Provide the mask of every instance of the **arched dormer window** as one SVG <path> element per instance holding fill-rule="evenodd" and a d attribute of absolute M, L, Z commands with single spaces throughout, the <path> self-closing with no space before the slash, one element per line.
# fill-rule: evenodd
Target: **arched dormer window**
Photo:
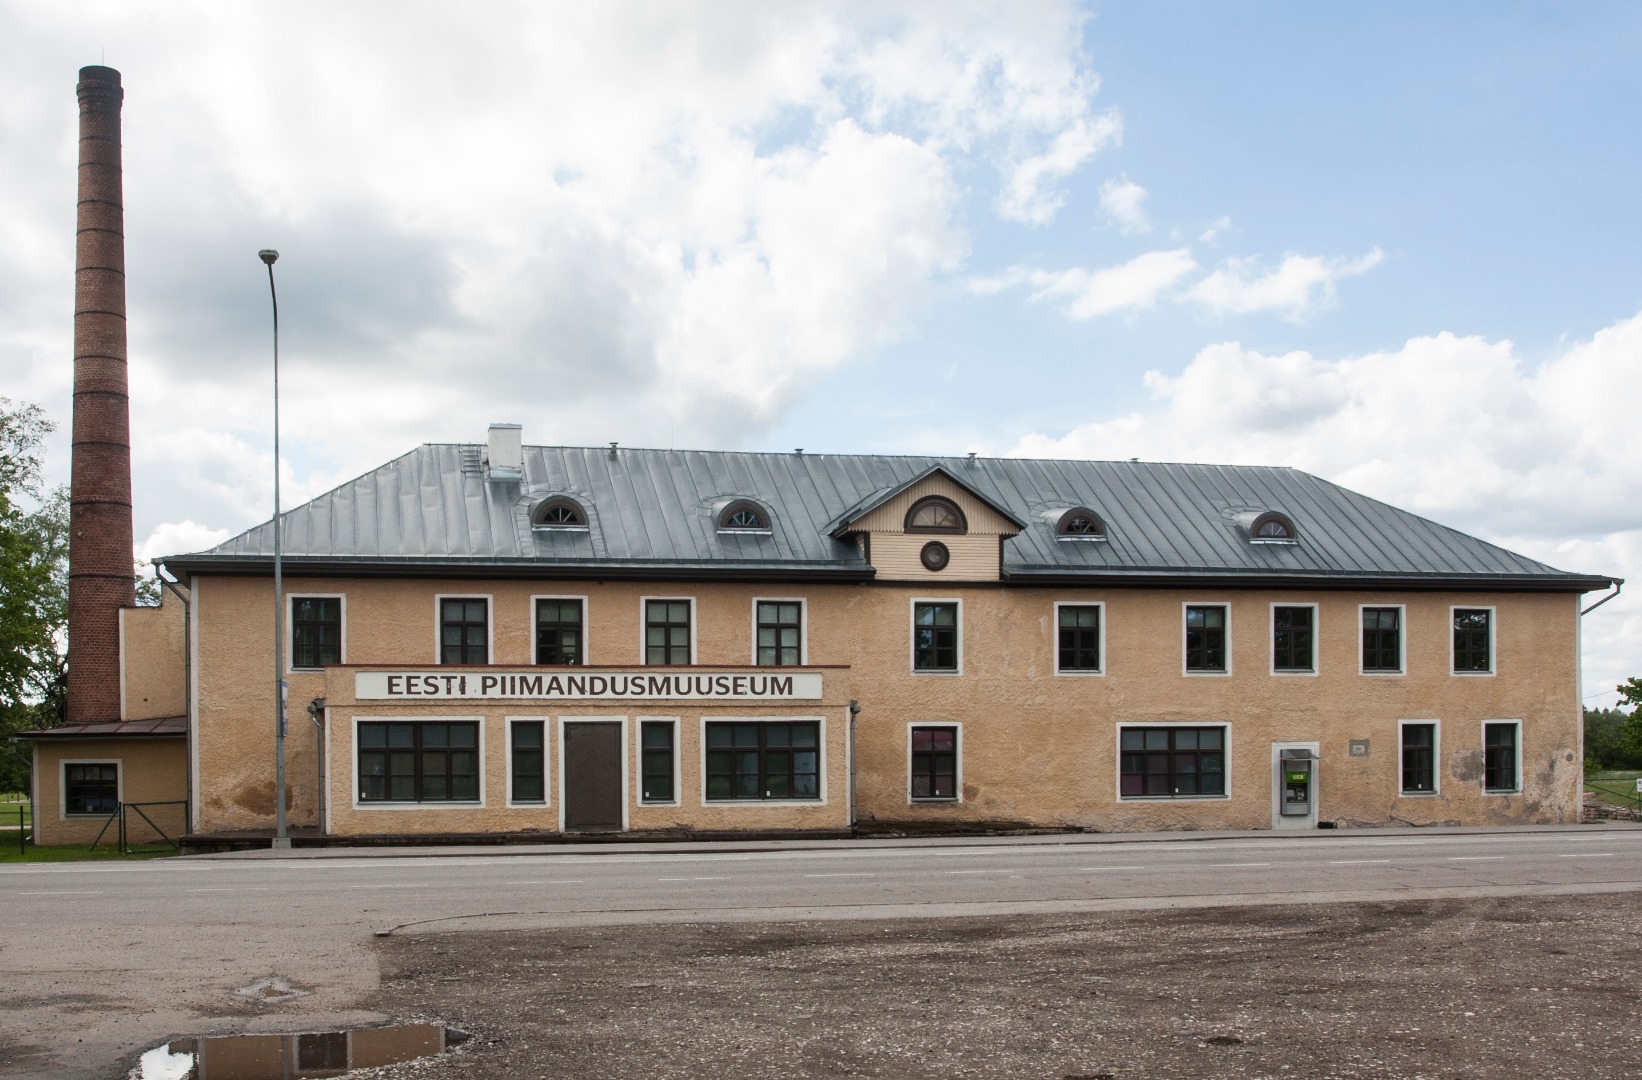
<path fill-rule="evenodd" d="M 1296 543 L 1298 538 L 1293 523 L 1284 515 L 1271 510 L 1257 516 L 1249 527 L 1251 541 L 1269 543 Z"/>
<path fill-rule="evenodd" d="M 1064 539 L 1101 541 L 1106 539 L 1106 529 L 1104 523 L 1094 511 L 1081 507 L 1074 507 L 1062 513 L 1056 522 L 1055 529 L 1057 536 Z"/>
<path fill-rule="evenodd" d="M 771 529 L 768 515 L 763 508 L 752 502 L 743 500 L 731 503 L 723 509 L 718 518 L 717 528 L 722 531 L 744 531 L 765 532 Z"/>
<path fill-rule="evenodd" d="M 905 531 L 911 533 L 935 533 L 962 534 L 967 532 L 967 523 L 961 509 L 953 502 L 945 497 L 932 495 L 917 500 L 907 512 L 904 525 Z"/>
<path fill-rule="evenodd" d="M 582 507 L 573 500 L 561 496 L 545 500 L 534 509 L 532 516 L 532 527 L 552 529 L 587 529 L 587 517 Z"/>

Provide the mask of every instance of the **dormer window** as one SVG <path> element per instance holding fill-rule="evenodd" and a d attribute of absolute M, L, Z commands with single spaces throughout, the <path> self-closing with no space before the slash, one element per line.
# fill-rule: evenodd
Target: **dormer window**
<path fill-rule="evenodd" d="M 1269 511 L 1258 515 L 1249 527 L 1251 541 L 1258 543 L 1297 543 L 1297 535 L 1292 522 L 1284 515 Z"/>
<path fill-rule="evenodd" d="M 1103 541 L 1107 539 L 1104 523 L 1093 511 L 1085 508 L 1077 507 L 1065 511 L 1056 522 L 1056 534 L 1060 539 L 1077 540 Z"/>
<path fill-rule="evenodd" d="M 967 532 L 967 523 L 961 510 L 954 502 L 941 496 L 927 496 L 914 503 L 906 515 L 904 527 L 907 533 L 933 533 L 962 534 Z"/>
<path fill-rule="evenodd" d="M 587 529 L 586 513 L 579 504 L 568 498 L 553 498 L 544 501 L 534 511 L 532 517 L 532 527 L 547 529 Z"/>
<path fill-rule="evenodd" d="M 765 532 L 770 531 L 769 517 L 762 508 L 751 502 L 742 501 L 730 504 L 720 514 L 717 528 L 722 531 Z"/>

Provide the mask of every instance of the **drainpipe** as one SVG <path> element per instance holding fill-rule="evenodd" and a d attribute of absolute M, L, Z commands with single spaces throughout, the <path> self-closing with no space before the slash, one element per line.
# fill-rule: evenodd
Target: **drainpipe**
<path fill-rule="evenodd" d="M 195 715 L 191 696 L 193 687 L 191 676 L 191 599 L 178 589 L 175 582 L 160 574 L 156 567 L 156 576 L 164 588 L 172 592 L 183 606 L 184 644 L 184 671 L 185 723 L 184 764 L 185 786 L 185 817 L 187 825 L 191 831 L 194 806 L 192 784 L 193 779 L 192 758 L 192 720 Z"/>
<path fill-rule="evenodd" d="M 858 700 L 852 699 L 848 706 L 849 718 L 849 826 L 853 832 L 857 824 L 856 795 L 856 722 L 861 709 Z"/>
<path fill-rule="evenodd" d="M 1612 591 L 1588 607 L 1581 610 L 1580 615 L 1583 616 L 1590 613 L 1610 600 L 1618 596 L 1624 583 L 1623 579 L 1615 579 L 1613 582 L 1613 587 Z"/>
<path fill-rule="evenodd" d="M 323 718 L 326 706 L 326 698 L 318 697 L 311 701 L 307 707 L 307 711 L 316 728 L 316 829 L 319 835 L 325 835 L 325 805 L 326 801 L 324 781 L 324 756 L 325 728 Z"/>

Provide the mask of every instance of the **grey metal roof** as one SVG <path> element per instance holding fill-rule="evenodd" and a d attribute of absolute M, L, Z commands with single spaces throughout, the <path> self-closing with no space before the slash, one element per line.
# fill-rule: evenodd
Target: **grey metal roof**
<path fill-rule="evenodd" d="M 1289 581 L 1590 590 L 1609 586 L 1611 578 L 1568 573 L 1293 469 L 1144 462 L 693 451 L 526 446 L 522 481 L 488 480 L 482 470 L 482 446 L 428 443 L 283 515 L 283 547 L 292 570 L 325 573 L 462 573 L 606 576 L 739 576 L 867 579 L 873 574 L 855 543 L 829 535 L 829 528 L 938 467 L 1024 525 L 1022 533 L 1003 541 L 1005 578 L 1023 581 Z M 266 522 L 203 553 L 167 557 L 170 572 L 267 572 L 272 550 L 271 525 Z M 713 511 L 731 497 L 753 499 L 770 510 L 769 534 L 720 532 Z M 554 494 L 572 497 L 588 512 L 586 531 L 532 529 L 531 507 Z M 1057 540 L 1050 512 L 1074 506 L 1096 510 L 1106 525 L 1106 542 Z M 1277 510 L 1295 522 L 1298 544 L 1251 544 L 1238 515 Z"/>

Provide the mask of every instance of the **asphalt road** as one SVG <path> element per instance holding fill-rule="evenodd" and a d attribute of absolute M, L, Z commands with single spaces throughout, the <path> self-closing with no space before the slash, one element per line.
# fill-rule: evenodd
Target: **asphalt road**
<path fill-rule="evenodd" d="M 54 1065 L 45 1075 L 108 1075 L 92 1066 L 172 1035 L 378 1020 L 356 1004 L 378 984 L 374 934 L 677 922 L 890 918 L 1367 900 L 1529 895 L 1642 890 L 1642 829 L 1575 827 L 1517 832 L 1377 832 L 1117 842 L 1082 836 L 946 843 L 879 841 L 856 844 L 727 845 L 645 852 L 620 848 L 416 855 L 327 853 L 320 857 L 202 857 L 123 863 L 0 866 L 8 914 L 0 949 L 0 1045 L 0 1075 L 37 1075 L 45 1052 Z M 271 1011 L 269 1002 L 232 992 L 274 975 L 307 993 Z"/>

